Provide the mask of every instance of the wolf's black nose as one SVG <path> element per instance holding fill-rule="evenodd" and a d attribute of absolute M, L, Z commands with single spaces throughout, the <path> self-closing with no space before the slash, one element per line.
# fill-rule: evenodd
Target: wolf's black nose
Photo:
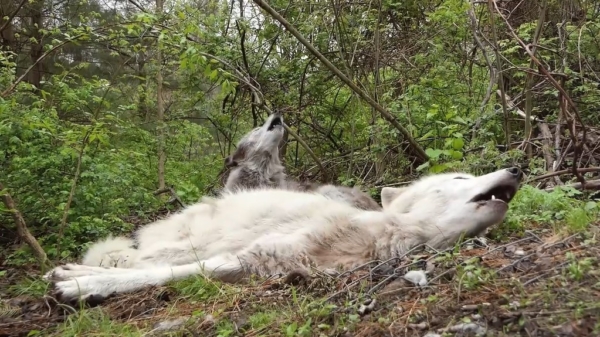
<path fill-rule="evenodd" d="M 520 180 L 522 176 L 522 171 L 517 167 L 512 167 L 507 169 L 507 171 L 517 179 Z"/>

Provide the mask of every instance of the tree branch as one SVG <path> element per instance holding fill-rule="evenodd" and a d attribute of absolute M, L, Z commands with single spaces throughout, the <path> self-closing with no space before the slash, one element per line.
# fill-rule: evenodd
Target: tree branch
<path fill-rule="evenodd" d="M 171 195 L 171 199 L 167 203 L 171 203 L 175 201 L 183 208 L 187 207 L 186 206 L 186 205 L 181 199 L 172 187 L 165 187 L 160 189 L 159 189 L 154 192 L 153 193 L 154 196 L 158 196 L 162 194 L 168 193 Z"/>
<path fill-rule="evenodd" d="M 533 97 L 532 92 L 534 63 L 531 59 L 529 67 L 532 71 L 526 73 L 525 90 L 526 99 L 525 110 L 525 143 L 525 148 L 528 159 L 532 159 L 532 149 L 529 140 L 532 135 L 532 127 L 530 118 L 533 108 Z M 538 43 L 544 25 L 547 6 L 547 1 L 543 0 L 541 9 L 539 15 L 538 23 L 534 35 L 532 52 L 535 56 L 536 51 L 535 47 Z M 548 170 L 553 170 L 551 165 Z"/>
<path fill-rule="evenodd" d="M 18 84 L 26 78 L 31 70 L 40 62 L 45 58 L 58 49 L 62 47 L 68 43 L 73 41 L 85 35 L 85 34 L 80 34 L 70 39 L 68 39 L 58 44 L 40 56 L 16 81 L 0 94 L 0 97 L 4 98 L 10 94 L 14 90 Z"/>
<path fill-rule="evenodd" d="M 590 180 L 585 183 L 585 186 L 578 182 L 572 184 L 566 185 L 562 185 L 565 187 L 571 187 L 580 190 L 596 190 L 600 189 L 600 179 L 596 179 L 598 180 Z M 555 187 L 549 187 L 544 190 L 549 192 L 555 189 L 558 186 L 553 186 Z"/>
<path fill-rule="evenodd" d="M 28 0 L 22 0 L 19 4 L 14 12 L 12 13 L 11 14 L 0 28 L 0 33 L 5 30 L 12 20 L 24 5 Z"/>
<path fill-rule="evenodd" d="M 81 148 L 78 155 L 75 171 L 67 201 L 65 205 L 61 222 L 59 229 L 58 239 L 57 246 L 57 253 L 60 257 L 62 239 L 64 232 L 64 230 L 67 224 L 68 215 L 73 199 L 76 189 L 77 183 L 81 173 L 81 169 L 82 159 L 91 133 L 92 128 L 90 127 L 84 136 L 82 142 Z"/>
<path fill-rule="evenodd" d="M 572 169 L 567 169 L 565 170 L 557 171 L 545 174 L 540 176 L 534 177 L 528 180 L 527 183 L 544 179 L 560 175 L 568 174 L 572 173 Z M 580 168 L 577 170 L 579 174 L 583 173 L 596 172 L 600 172 L 600 167 L 590 167 L 586 168 Z"/>

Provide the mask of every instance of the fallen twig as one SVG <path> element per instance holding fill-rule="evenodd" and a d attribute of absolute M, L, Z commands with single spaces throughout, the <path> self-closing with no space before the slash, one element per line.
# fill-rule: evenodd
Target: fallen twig
<path fill-rule="evenodd" d="M 552 177 L 559 175 L 572 174 L 572 169 L 566 169 L 545 174 L 541 176 L 531 178 L 525 183 L 528 183 Z M 586 168 L 579 168 L 576 170 L 580 173 L 599 172 L 600 172 L 600 167 L 590 167 Z"/>
<path fill-rule="evenodd" d="M 586 181 L 585 185 L 583 185 L 579 182 L 574 183 L 565 185 L 562 186 L 566 187 L 569 187 L 574 188 L 580 190 L 595 190 L 600 189 L 600 179 L 595 179 L 597 180 L 592 180 Z M 557 186 L 553 186 L 555 187 L 549 187 L 544 190 L 549 192 L 554 190 Z"/>
<path fill-rule="evenodd" d="M 180 198 L 172 187 L 166 187 L 153 192 L 154 197 L 169 192 L 172 198 L 169 202 L 170 203 L 174 201 L 177 201 L 182 208 L 186 207 L 185 203 Z"/>

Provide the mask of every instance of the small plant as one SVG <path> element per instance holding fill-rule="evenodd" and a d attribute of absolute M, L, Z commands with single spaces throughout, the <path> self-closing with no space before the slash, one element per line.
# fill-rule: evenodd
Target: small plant
<path fill-rule="evenodd" d="M 567 252 L 566 255 L 567 258 L 570 262 L 566 269 L 568 274 L 567 276 L 571 279 L 576 281 L 580 281 L 587 275 L 595 261 L 593 258 L 587 257 L 582 259 L 578 259 L 572 252 Z"/>
<path fill-rule="evenodd" d="M 217 335 L 217 337 L 227 337 L 233 335 L 235 332 L 235 328 L 232 322 L 228 320 L 220 320 L 216 327 Z"/>
<path fill-rule="evenodd" d="M 43 297 L 47 293 L 49 286 L 48 282 L 40 278 L 25 278 L 19 282 L 9 287 L 8 291 L 11 295 L 15 296 L 19 296 L 24 295 L 34 297 Z"/>
<path fill-rule="evenodd" d="M 274 311 L 268 311 L 264 312 L 259 312 L 252 315 L 247 319 L 252 329 L 260 329 L 271 325 L 275 321 L 279 314 Z"/>
<path fill-rule="evenodd" d="M 457 268 L 457 273 L 459 285 L 458 286 L 463 289 L 474 289 L 481 285 L 486 283 L 495 278 L 495 271 L 482 267 L 478 265 L 477 259 L 473 258 L 465 261 L 464 265 L 459 265 Z"/>
<path fill-rule="evenodd" d="M 195 275 L 195 276 L 181 280 L 176 281 L 171 284 L 171 287 L 175 288 L 181 296 L 186 297 L 190 300 L 195 301 L 205 301 L 226 293 L 227 287 L 213 280 L 200 275 Z"/>

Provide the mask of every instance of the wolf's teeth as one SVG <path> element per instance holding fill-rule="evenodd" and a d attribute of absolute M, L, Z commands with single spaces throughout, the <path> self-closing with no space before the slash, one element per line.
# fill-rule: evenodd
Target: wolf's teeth
<path fill-rule="evenodd" d="M 507 191 L 506 196 L 506 200 L 509 200 L 510 199 L 510 195 Z"/>
<path fill-rule="evenodd" d="M 493 194 L 491 197 L 491 200 L 495 200 L 496 198 Z"/>

